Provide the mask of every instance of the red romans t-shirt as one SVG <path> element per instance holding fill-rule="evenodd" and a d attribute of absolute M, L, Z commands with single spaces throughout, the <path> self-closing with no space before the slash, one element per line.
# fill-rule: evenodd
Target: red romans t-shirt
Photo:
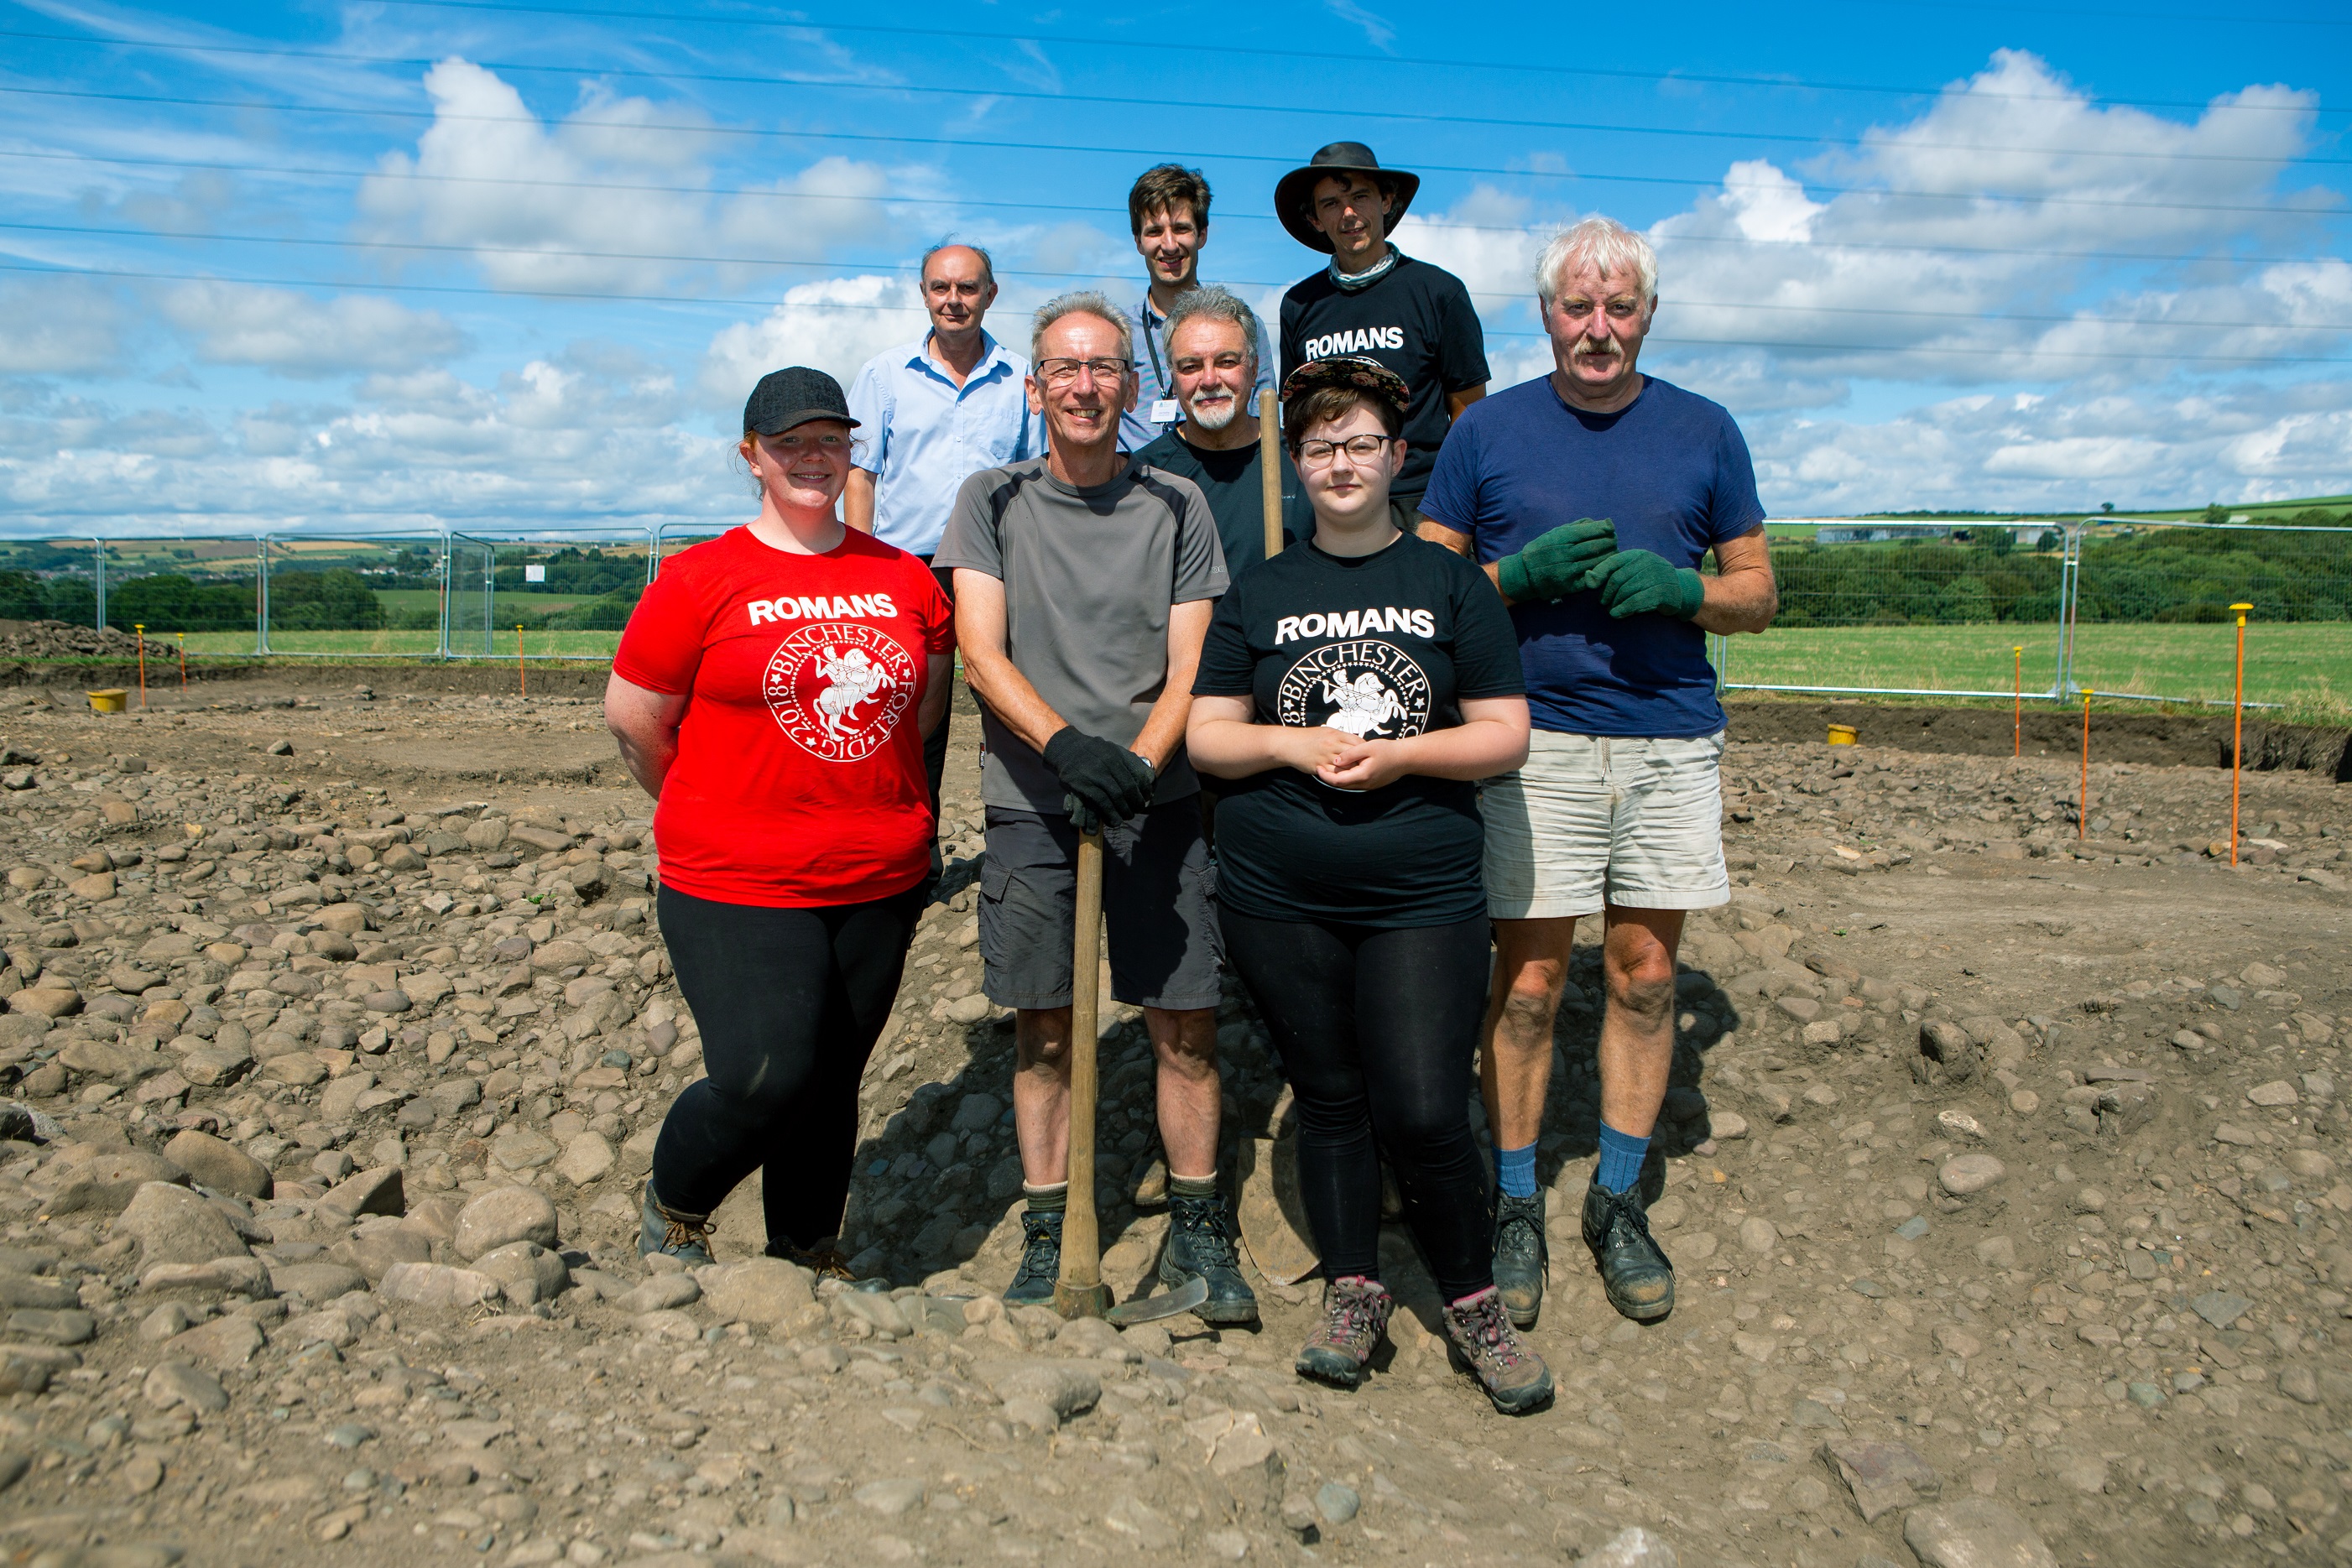
<path fill-rule="evenodd" d="M 613 664 L 616 674 L 647 689 L 688 695 L 676 757 L 653 820 L 664 884 L 692 896 L 733 904 L 800 908 L 870 901 L 904 891 L 927 873 L 935 831 L 917 721 L 931 657 L 953 647 L 951 608 L 920 559 L 855 529 L 824 556 L 785 554 L 740 527 L 667 559 L 632 615 Z"/>

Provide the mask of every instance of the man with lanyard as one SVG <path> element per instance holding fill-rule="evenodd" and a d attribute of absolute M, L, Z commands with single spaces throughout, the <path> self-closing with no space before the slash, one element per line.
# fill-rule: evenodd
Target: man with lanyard
<path fill-rule="evenodd" d="M 1150 281 L 1134 313 L 1134 334 L 1139 342 L 1138 396 L 1122 415 L 1122 441 L 1127 451 L 1139 452 L 1180 419 L 1181 404 L 1173 385 L 1166 348 L 1167 314 L 1179 296 L 1198 287 L 1198 257 L 1207 240 L 1211 190 L 1200 172 L 1163 163 L 1146 171 L 1132 185 L 1129 199 L 1134 245 L 1146 262 Z M 1273 356 L 1262 325 L 1254 328 L 1253 357 L 1258 368 L 1247 399 L 1254 412 L 1258 392 L 1274 387 Z"/>
<path fill-rule="evenodd" d="M 1635 369 L 1657 306 L 1656 257 L 1645 239 L 1612 220 L 1593 216 L 1557 236 L 1538 265 L 1538 302 L 1556 369 L 1479 403 L 1454 428 L 1422 501 L 1423 534 L 1482 563 L 1517 627 L 1534 727 L 1527 764 L 1483 787 L 1486 883 L 1497 954 L 1482 1043 L 1481 1084 L 1498 1167 L 1495 1277 L 1516 1324 L 1531 1325 L 1539 1309 L 1545 1269 L 1545 1210 L 1534 1163 L 1553 1051 L 1553 1030 L 1580 916 L 1603 915 L 1599 1161 L 1582 1208 L 1582 1231 L 1612 1307 L 1637 1322 L 1664 1318 L 1674 1306 L 1673 1267 L 1649 1232 L 1642 1174 L 1674 1059 L 1676 953 L 1686 911 L 1727 903 L 1718 776 L 1725 723 L 1703 634 L 1764 632 L 1778 604 L 1750 455 L 1733 418 L 1719 405 Z M 1712 549 L 1718 575 L 1696 570 Z"/>
<path fill-rule="evenodd" d="M 1103 843 L 1103 904 L 1114 999 L 1141 1008 L 1156 1059 L 1158 1125 L 1167 1162 L 1171 1224 L 1159 1273 L 1172 1287 L 1203 1277 L 1210 1293 L 1196 1315 L 1218 1325 L 1255 1322 L 1257 1304 L 1240 1271 L 1217 1176 L 1222 1091 L 1215 1053 L 1221 970 L 1212 878 L 1193 773 L 1182 746 L 1194 673 L 1215 601 L 1229 586 L 1213 519 L 1198 487 L 1120 449 L 1120 413 L 1135 398 L 1132 329 L 1124 312 L 1098 292 L 1074 292 L 1049 302 L 1035 316 L 1028 402 L 1050 426 L 1047 455 L 975 472 L 961 486 L 936 564 L 954 570 L 966 675 L 982 707 L 987 847 L 978 915 L 985 995 L 1015 1011 L 1016 1061 L 1012 1091 L 1026 1197 L 1024 1257 L 1003 1299 L 1011 1306 L 1051 1301 L 1066 1210 L 1072 966 L 1080 833 L 1099 828 Z"/>
<path fill-rule="evenodd" d="M 982 327 L 997 292 L 989 253 L 974 245 L 940 244 L 923 255 L 919 287 L 931 326 L 923 338 L 889 349 L 863 366 L 847 395 L 856 427 L 843 511 L 845 523 L 931 563 L 963 479 L 979 469 L 1034 457 L 1045 451 L 1044 425 L 1025 402 L 1026 358 L 1003 348 Z M 953 706 L 924 740 L 924 757 L 933 810 L 937 815 Z M 952 601 L 950 573 L 934 565 L 933 575 Z"/>
<path fill-rule="evenodd" d="M 1418 175 L 1380 167 L 1371 150 L 1359 142 L 1328 144 L 1276 183 L 1276 216 L 1296 240 L 1333 257 L 1328 267 L 1292 286 L 1282 301 L 1279 324 L 1283 372 L 1332 354 L 1363 354 L 1377 360 L 1405 381 L 1412 399 L 1404 427 L 1407 456 L 1391 488 L 1391 506 L 1402 531 L 1413 531 L 1414 510 L 1454 420 L 1485 394 L 1488 375 L 1481 326 L 1462 280 L 1444 270 L 1405 256 L 1387 241 L 1418 191 Z"/>
<path fill-rule="evenodd" d="M 1264 494 L 1260 420 L 1250 400 L 1264 372 L 1257 350 L 1265 337 L 1257 318 L 1245 302 L 1222 287 L 1209 286 L 1178 296 L 1166 317 L 1166 344 L 1172 394 L 1181 412 L 1181 421 L 1136 454 L 1139 460 L 1191 479 L 1202 489 L 1215 518 L 1229 577 L 1234 580 L 1265 559 Z M 1280 448 L 1284 532 L 1292 542 L 1311 536 L 1314 517 L 1286 449 Z"/>

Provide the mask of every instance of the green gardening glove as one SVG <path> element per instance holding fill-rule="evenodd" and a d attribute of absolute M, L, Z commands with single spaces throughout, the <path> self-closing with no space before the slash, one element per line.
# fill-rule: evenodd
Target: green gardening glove
<path fill-rule="evenodd" d="M 1619 550 L 1589 570 L 1584 586 L 1600 593 L 1602 603 L 1614 619 L 1653 612 L 1688 621 L 1698 612 L 1704 602 L 1703 577 L 1695 569 L 1674 567 L 1661 557 L 1642 549 Z"/>
<path fill-rule="evenodd" d="M 1514 602 L 1559 600 L 1581 590 L 1587 571 L 1617 549 L 1613 519 L 1580 518 L 1545 532 L 1517 554 L 1502 558 L 1497 563 L 1498 587 Z"/>

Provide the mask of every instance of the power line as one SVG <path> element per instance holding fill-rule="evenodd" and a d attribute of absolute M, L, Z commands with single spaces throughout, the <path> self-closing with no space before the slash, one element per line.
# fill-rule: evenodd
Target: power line
<path fill-rule="evenodd" d="M 468 62 L 491 72 L 600 76 L 659 81 L 760 87 L 806 87 L 835 90 L 1159 109 L 1328 117 L 1329 110 L 1321 104 L 1298 105 L 1146 99 L 1119 95 L 1077 94 L 1002 89 L 953 88 L 779 74 L 757 76 L 483 60 Z M 1358 118 L 1444 125 L 1466 125 L 1696 140 L 1865 147 L 1878 144 L 1873 138 L 1806 133 L 1717 130 L 1431 113 L 1364 107 L 1350 110 Z M 279 47 L 121 40 L 0 29 L 0 37 L 185 54 L 217 54 L 427 68 L 440 62 L 428 58 Z M 2273 163 L 2278 159 L 2249 154 L 2170 152 L 2144 149 L 2074 149 L 1906 141 L 1905 146 L 1927 150 L 2236 163 Z M 2352 164 L 2352 159 L 2302 157 L 2293 162 L 2318 165 Z"/>
<path fill-rule="evenodd" d="M 641 133 L 651 131 L 740 138 L 852 141 L 1165 159 L 1170 157 L 1288 163 L 1289 156 L 1265 153 L 1171 152 L 1167 150 L 869 133 L 574 119 L 562 122 L 567 128 L 608 129 Z M 537 117 L 454 114 L 440 110 L 293 104 L 0 85 L 0 94 L 241 110 L 544 127 Z M 1915 191 L 1869 186 L 1815 186 L 1819 193 L 1980 203 L 1990 201 L 2110 210 L 2140 210 L 2334 216 L 2334 211 L 2287 206 L 2136 201 L 2068 196 L 2002 197 L 1974 192 Z M 1421 171 L 1726 190 L 1760 188 L 1709 179 L 1421 163 Z"/>
<path fill-rule="evenodd" d="M 228 235 L 198 230 L 131 229 L 0 221 L 0 231 L 316 247 L 393 250 L 467 256 L 495 255 L 552 261 L 587 260 L 670 263 L 686 265 L 803 268 L 903 274 L 918 271 L 916 262 L 770 256 L 720 256 L 593 250 L 480 243 L 463 244 L 286 235 Z M 1840 315 L 2082 326 L 2130 326 L 2137 328 L 2352 331 L 2352 322 L 2211 320 L 1914 309 L 1758 302 L 1684 300 L 1668 296 L 1667 304 L 1677 309 L 1756 310 L 1830 316 Z M 997 275 L 1057 281 L 1098 280 L 1101 271 L 1062 271 L 999 267 Z M 1532 291 L 1468 291 L 1473 298 L 1502 302 L 1523 301 Z M 1228 278 L 1227 287 L 1270 288 L 1288 287 L 1277 280 Z"/>
<path fill-rule="evenodd" d="M 1745 75 L 1670 72 L 1466 60 L 1455 57 L 1325 52 L 1190 42 L 1155 37 L 1148 41 L 1155 52 L 1179 51 L 1314 62 L 1486 70 L 1648 82 L 1766 87 L 1900 96 L 1941 96 L 1945 87 L 1911 87 Z M 974 40 L 1121 48 L 1135 47 L 1139 38 L 1066 34 L 985 33 L 969 30 L 741 16 L 706 16 L 635 10 L 452 0 L 387 0 L 387 4 L 461 12 L 496 12 L 559 16 L 567 19 L 624 20 L 729 27 L 757 26 L 815 33 L 834 32 L 943 39 L 967 45 Z M 1937 8 L 2154 20 L 2252 21 L 2297 26 L 2301 18 L 2157 17 L 2114 12 L 2061 12 L 2041 7 L 1956 5 L 1947 0 Z M 2277 110 L 2285 105 L 2215 106 L 2182 100 L 2109 99 L 2136 107 Z M 2075 94 L 2016 94 L 2021 101 L 2074 101 Z M 2328 18 L 2301 25 L 2340 26 L 2352 23 Z"/>
<path fill-rule="evenodd" d="M 1125 206 L 984 200 L 928 193 L 876 195 L 776 190 L 769 187 L 692 185 L 430 173 L 412 170 L 390 176 L 378 168 L 335 169 L 220 162 L 140 159 L 78 152 L 0 149 L 0 158 L 89 162 L 133 167 L 337 179 L 383 178 L 419 183 L 515 186 L 540 189 L 762 198 L 797 202 L 948 203 L 957 208 L 1055 213 L 1127 217 Z M 1977 246 L 1850 240 L 1758 240 L 1743 235 L 1677 234 L 1658 238 L 1661 248 L 1706 244 L 1943 256 L 2020 256 L 2038 258 L 2168 263 L 2218 259 L 2212 251 L 2188 253 L 2054 249 L 2042 246 Z M 1532 235 L 1546 225 L 1472 224 L 1413 216 L 1415 225 L 1450 232 Z M 2312 256 L 2231 254 L 2218 257 L 2246 265 L 2308 263 Z M 1277 223 L 1274 214 L 1235 210 L 1216 214 L 1216 223 Z"/>
<path fill-rule="evenodd" d="M 327 288 L 366 291 L 512 298 L 517 297 L 642 303 L 667 306 L 771 308 L 783 302 L 773 298 L 682 297 L 613 291 L 532 287 L 502 289 L 476 286 L 359 282 L 296 278 L 232 278 L 215 275 L 0 262 L 0 271 L 42 276 L 208 283 L 253 287 Z M 2204 363 L 2263 366 L 2302 364 L 2352 364 L 2352 356 L 2295 355 L 2225 355 L 2174 352 L 2137 353 L 1974 345 L 1946 348 L 1906 345 L 1833 343 L 1798 340 L 1661 336 L 1651 340 L 1659 349 L 1744 348 L 1817 353 L 1863 353 L 2073 360 L 2137 362 L 2154 359 L 2168 364 Z M 816 300 L 798 307 L 814 311 L 840 310 L 898 311 L 914 315 L 918 307 Z M 1541 340 L 1542 332 L 1497 329 L 1486 332 L 1488 337 Z"/>

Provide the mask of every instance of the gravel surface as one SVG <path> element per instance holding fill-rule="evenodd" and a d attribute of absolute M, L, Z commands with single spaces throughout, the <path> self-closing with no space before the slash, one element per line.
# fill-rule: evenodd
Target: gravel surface
<path fill-rule="evenodd" d="M 1444 1362 L 1431 1283 L 1401 1229 L 1383 1247 L 1403 1312 L 1366 1388 L 1344 1396 L 1292 1376 L 1317 1288 L 1260 1281 L 1264 1332 L 1208 1332 L 1189 1316 L 1123 1333 L 998 1302 L 1018 1239 L 1008 1021 L 979 994 L 973 902 L 981 826 L 968 717 L 948 785 L 949 877 L 920 928 L 898 1008 L 868 1071 L 846 1245 L 896 1290 L 861 1296 L 763 1258 L 754 1188 L 720 1211 L 715 1270 L 649 1268 L 634 1255 L 635 1197 L 661 1113 L 699 1058 L 647 911 L 654 848 L 591 702 L 339 691 L 100 718 L 26 691 L 0 705 L 0 1552 L 63 1563 L 1350 1562 L 1822 1565 L 2326 1562 L 2352 1555 L 2345 1112 L 2347 811 L 2324 775 L 2250 776 L 2239 867 L 2227 868 L 2228 777 L 2210 768 L 2101 765 L 2079 835 L 2074 761 L 1736 742 L 1725 768 L 1735 902 L 1693 920 L 1652 1219 L 1680 1272 L 1677 1311 L 1646 1329 L 1609 1313 L 1573 1226 L 1594 1153 L 1597 956 L 1580 950 L 1539 1167 L 1551 1193 L 1552 1290 L 1533 1338 L 1560 1383 L 1552 1408 L 1508 1422 Z M 1114 1008 L 1103 1040 L 1105 1270 L 1123 1295 L 1149 1279 L 1166 1225 L 1139 1019 Z M 1230 1144 L 1282 1137 L 1285 1104 L 1239 994 L 1222 1009 Z"/>

